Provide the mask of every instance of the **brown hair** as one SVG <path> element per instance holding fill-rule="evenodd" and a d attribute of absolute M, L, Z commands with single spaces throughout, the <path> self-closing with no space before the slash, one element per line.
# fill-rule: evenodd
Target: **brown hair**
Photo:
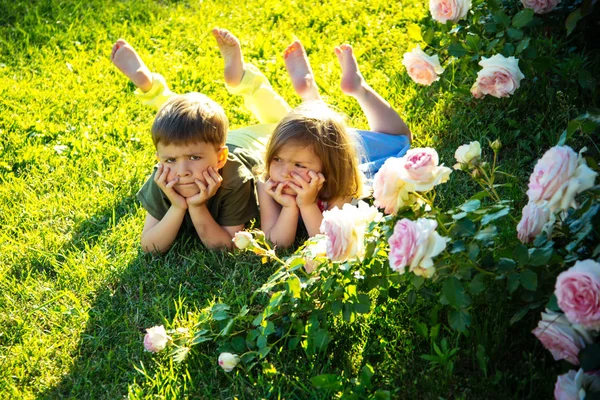
<path fill-rule="evenodd" d="M 331 109 L 324 102 L 316 101 L 315 102 L 305 103 L 288 113 L 276 127 L 268 143 L 265 158 L 265 174 L 268 175 L 271 162 L 273 158 L 280 150 L 284 146 L 289 144 L 306 146 L 310 145 L 323 164 L 322 172 L 326 179 L 318 197 L 323 200 L 329 200 L 347 196 L 359 197 L 362 190 L 362 175 L 357 167 L 359 163 L 356 148 L 349 135 L 347 126 L 343 117 Z"/>
<path fill-rule="evenodd" d="M 222 107 L 208 97 L 199 93 L 193 92 L 174 96 L 161 107 L 154 120 L 152 127 L 152 136 L 155 147 L 159 142 L 165 145 L 176 144 L 188 144 L 200 142 L 212 143 L 217 149 L 225 144 L 228 127 L 228 120 Z"/>

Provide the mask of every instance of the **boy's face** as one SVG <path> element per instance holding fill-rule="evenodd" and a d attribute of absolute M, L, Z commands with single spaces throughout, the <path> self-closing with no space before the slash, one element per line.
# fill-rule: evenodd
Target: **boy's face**
<path fill-rule="evenodd" d="M 191 197 L 199 193 L 199 189 L 195 181 L 197 179 L 206 184 L 204 174 L 210 166 L 217 170 L 223 167 L 227 160 L 228 150 L 225 145 L 217 149 L 213 144 L 203 142 L 199 142 L 192 144 L 172 144 L 166 145 L 159 142 L 156 147 L 157 151 L 156 154 L 159 162 L 163 164 L 165 168 L 168 168 L 167 183 L 177 179 L 179 180 L 173 187 L 177 193 L 186 198 Z"/>
<path fill-rule="evenodd" d="M 312 146 L 294 145 L 289 144 L 284 146 L 275 154 L 270 163 L 269 170 L 269 176 L 273 181 L 287 183 L 292 181 L 292 172 L 298 175 L 307 182 L 310 182 L 309 170 L 317 173 L 322 171 L 323 165 L 321 161 L 314 151 Z M 291 188 L 286 185 L 283 189 L 283 193 L 293 195 L 298 194 Z"/>

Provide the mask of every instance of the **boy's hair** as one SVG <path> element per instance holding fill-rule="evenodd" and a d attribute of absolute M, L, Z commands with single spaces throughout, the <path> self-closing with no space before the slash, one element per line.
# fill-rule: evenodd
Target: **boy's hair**
<path fill-rule="evenodd" d="M 362 175 L 358 168 L 359 162 L 356 147 L 352 140 L 343 116 L 330 109 L 326 104 L 320 101 L 313 102 L 305 103 L 293 110 L 280 121 L 268 142 L 265 158 L 265 173 L 268 175 L 271 162 L 273 158 L 283 146 L 291 144 L 306 146 L 310 145 L 323 164 L 322 172 L 325 177 L 325 182 L 319 194 L 319 200 L 329 200 L 348 196 L 357 197 L 361 195 L 363 186 Z"/>
<path fill-rule="evenodd" d="M 228 120 L 222 107 L 208 97 L 199 93 L 193 92 L 174 96 L 161 107 L 154 120 L 152 127 L 152 136 L 155 147 L 160 143 L 165 145 L 176 144 L 189 144 L 203 142 L 213 144 L 217 149 L 225 144 L 228 127 Z"/>

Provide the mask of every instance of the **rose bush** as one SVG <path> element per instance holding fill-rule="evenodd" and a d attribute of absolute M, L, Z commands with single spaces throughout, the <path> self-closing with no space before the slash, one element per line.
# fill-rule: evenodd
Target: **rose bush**
<path fill-rule="evenodd" d="M 531 201 L 522 209 L 522 217 L 517 226 L 518 239 L 523 243 L 530 243 L 537 235 L 541 233 L 543 228 L 550 220 L 551 213 L 549 208 L 545 205 L 539 206 Z"/>
<path fill-rule="evenodd" d="M 450 21 L 455 23 L 464 18 L 467 14 L 471 6 L 471 0 L 430 0 L 429 5 L 430 11 L 433 19 L 441 23 L 445 23 Z"/>
<path fill-rule="evenodd" d="M 547 13 L 553 10 L 560 2 L 560 0 L 521 0 L 521 2 L 525 8 L 531 9 L 537 14 L 542 14 Z"/>
<path fill-rule="evenodd" d="M 473 141 L 468 144 L 463 145 L 459 146 L 455 152 L 455 158 L 459 165 L 455 166 L 455 169 L 459 169 L 460 165 L 461 164 L 469 166 L 471 164 L 476 160 L 480 159 L 481 155 L 481 144 L 477 141 Z"/>
<path fill-rule="evenodd" d="M 159 325 L 161 326 L 156 326 L 146 329 L 147 332 L 144 338 L 143 343 L 146 351 L 153 352 L 159 352 L 165 349 L 168 343 L 171 338 L 167 333 L 163 325 Z"/>

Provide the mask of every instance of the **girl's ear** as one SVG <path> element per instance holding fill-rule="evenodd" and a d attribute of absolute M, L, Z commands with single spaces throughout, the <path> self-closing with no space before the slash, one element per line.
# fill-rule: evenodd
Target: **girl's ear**
<path fill-rule="evenodd" d="M 226 163 L 229 152 L 228 148 L 225 144 L 219 150 L 217 154 L 218 158 L 218 160 L 217 169 L 221 169 L 225 164 Z"/>

